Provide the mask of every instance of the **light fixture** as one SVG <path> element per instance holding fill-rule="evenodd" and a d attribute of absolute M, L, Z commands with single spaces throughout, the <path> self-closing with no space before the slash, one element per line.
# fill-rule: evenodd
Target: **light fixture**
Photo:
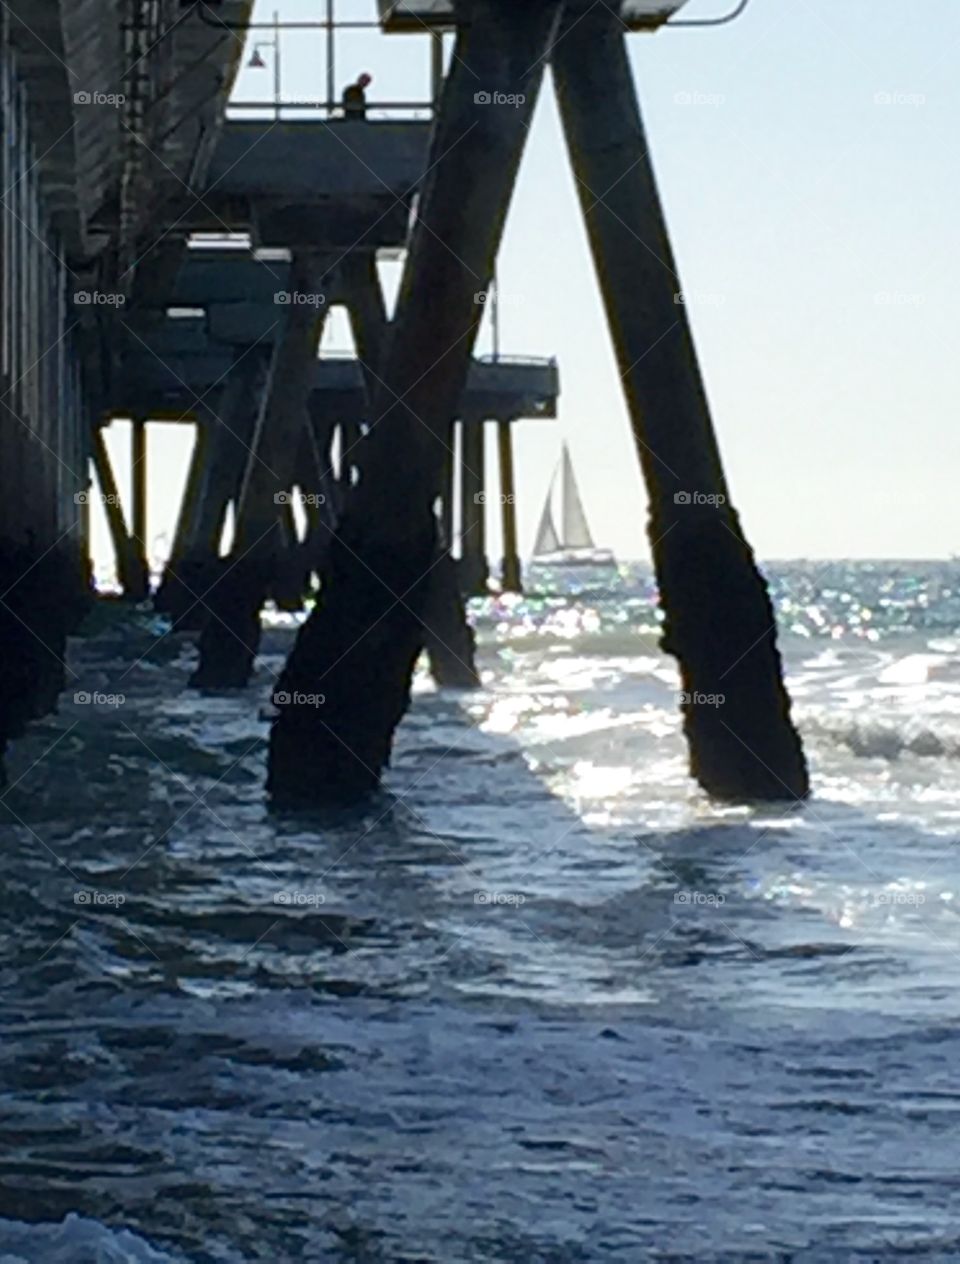
<path fill-rule="evenodd" d="M 261 69 L 266 67 L 266 63 L 261 54 L 258 47 L 255 46 L 247 64 L 249 68 Z"/>

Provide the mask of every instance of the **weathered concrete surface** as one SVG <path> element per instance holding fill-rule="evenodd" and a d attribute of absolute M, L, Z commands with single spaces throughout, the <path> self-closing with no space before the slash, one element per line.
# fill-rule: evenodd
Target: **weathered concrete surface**
<path fill-rule="evenodd" d="M 448 543 L 441 544 L 443 552 L 431 569 L 428 601 L 423 620 L 425 644 L 432 677 L 438 685 L 474 689 L 480 684 L 475 663 L 475 639 L 467 619 L 466 608 L 459 589 L 457 566 L 449 554 Z M 373 255 L 365 252 L 348 258 L 343 267 L 342 283 L 371 411 L 376 406 L 383 355 L 389 334 L 386 303 Z M 362 458 L 365 445 L 358 441 L 350 456 L 356 459 L 362 478 Z M 446 486 L 449 467 L 445 454 L 442 477 Z"/>
<path fill-rule="evenodd" d="M 89 578 L 74 540 L 68 538 L 44 551 L 32 543 L 0 542 L 0 760 L 0 785 L 4 784 L 3 757 L 9 742 L 21 736 L 30 722 L 56 710 L 59 695 L 67 683 L 67 637 L 77 630 L 91 601 Z"/>
<path fill-rule="evenodd" d="M 260 611 L 275 582 L 283 604 L 290 604 L 291 579 L 300 563 L 295 539 L 291 536 L 287 506 L 278 499 L 288 496 L 296 476 L 296 458 L 309 423 L 307 405 L 313 367 L 325 317 L 325 257 L 307 251 L 295 256 L 291 270 L 291 296 L 282 337 L 276 339 L 238 502 L 234 543 L 225 571 L 206 603 L 209 613 L 199 642 L 200 660 L 190 682 L 195 688 L 237 688 L 250 682 L 260 639 Z M 305 586 L 306 572 L 301 572 L 300 590 Z"/>
<path fill-rule="evenodd" d="M 501 574 L 501 584 L 503 592 L 522 593 L 522 570 L 519 552 L 516 505 L 516 487 L 511 426 L 501 421 L 497 427 L 500 470 L 502 533 L 503 541 L 503 558 Z"/>
<path fill-rule="evenodd" d="M 155 608 L 170 615 L 177 630 L 202 630 L 208 618 L 207 595 L 227 570 L 227 564 L 218 556 L 229 504 L 238 500 L 252 440 L 259 396 L 266 377 L 268 358 L 259 348 L 237 352 L 239 358 L 213 406 L 199 408 L 197 455 L 203 464 L 191 474 L 171 555 L 154 601 Z M 190 484 L 196 476 L 201 481 L 194 498 Z"/>
<path fill-rule="evenodd" d="M 665 620 L 663 646 L 678 659 L 684 699 L 682 706 L 693 776 L 713 795 L 732 800 L 803 798 L 809 791 L 807 768 L 783 682 L 774 615 L 764 581 L 732 507 L 655 179 L 620 20 L 603 2 L 583 14 L 566 16 L 570 36 L 562 30 L 551 57 L 560 110 L 650 500 L 649 533 Z"/>
<path fill-rule="evenodd" d="M 429 658 L 431 675 L 438 685 L 463 689 L 479 688 L 480 680 L 476 665 L 476 638 L 467 618 L 465 602 L 460 587 L 456 562 L 442 545 L 438 560 L 431 570 L 422 619 L 425 647 Z"/>
<path fill-rule="evenodd" d="M 343 530 L 334 536 L 326 564 L 318 610 L 305 622 L 273 695 L 279 715 L 273 724 L 267 789 L 276 806 L 295 807 L 326 803 L 351 802 L 378 788 L 382 770 L 389 764 L 394 732 L 406 708 L 414 669 L 423 641 L 420 614 L 430 576 L 405 544 L 353 539 Z M 357 585 L 358 548 L 363 548 L 362 568 L 371 568 L 370 582 Z M 337 617 L 323 620 L 330 605 Z M 390 575 L 390 586 L 376 577 Z"/>
<path fill-rule="evenodd" d="M 304 626 L 284 676 L 289 694 L 326 694 L 324 707 L 293 704 L 282 707 L 272 729 L 268 787 L 276 805 L 323 802 L 332 797 L 353 799 L 375 788 L 388 761 L 395 728 L 408 705 L 411 674 L 422 645 L 427 575 L 438 554 L 434 504 L 442 485 L 446 430 L 462 396 L 483 308 L 474 298 L 492 272 L 559 10 L 559 0 L 532 0 L 520 9 L 506 0 L 475 0 L 470 24 L 461 29 L 432 137 L 430 155 L 373 412 L 374 432 L 364 457 L 362 479 L 350 501 L 323 580 L 322 603 Z M 480 90 L 514 98 L 511 104 L 492 106 L 476 98 Z M 397 468 L 397 452 L 404 454 L 402 474 Z"/>

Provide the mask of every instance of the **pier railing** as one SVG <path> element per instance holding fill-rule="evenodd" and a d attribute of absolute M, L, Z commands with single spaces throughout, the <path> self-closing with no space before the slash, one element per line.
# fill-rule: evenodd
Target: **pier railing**
<path fill-rule="evenodd" d="M 375 122 L 415 120 L 420 122 L 431 121 L 435 113 L 434 102 L 369 102 L 364 119 L 346 118 L 339 102 L 287 98 L 276 101 L 230 101 L 226 113 L 227 120 L 248 118 L 314 122 L 339 123 Z"/>

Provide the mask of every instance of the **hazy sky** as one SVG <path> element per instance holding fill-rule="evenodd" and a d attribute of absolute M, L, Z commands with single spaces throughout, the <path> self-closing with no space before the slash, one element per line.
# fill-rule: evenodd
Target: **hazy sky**
<path fill-rule="evenodd" d="M 960 125 L 960 10 L 952 0 L 753 0 L 743 16 L 728 27 L 631 36 L 630 47 L 656 167 L 731 486 L 751 540 L 762 557 L 937 556 L 960 551 L 958 502 L 960 362 L 955 334 L 960 308 L 957 226 L 956 136 Z M 561 438 L 569 441 L 595 537 L 625 558 L 645 556 L 645 497 L 548 79 L 532 131 L 501 255 L 503 352 L 557 356 L 563 384 L 560 421 L 517 426 L 521 542 L 527 554 Z M 371 100 L 425 100 L 429 94 L 427 37 L 348 33 L 338 37 L 338 89 L 365 68 L 375 75 Z M 323 96 L 324 36 L 302 30 L 282 37 L 283 96 Z M 320 0 L 274 0 L 257 5 L 257 20 L 319 17 Z M 240 74 L 238 99 L 270 99 L 274 81 L 269 67 Z M 708 16 L 731 10 L 734 0 L 688 0 L 684 16 Z M 339 16 L 375 17 L 375 0 L 337 0 Z M 167 460 L 158 460 L 154 486 L 167 493 L 175 478 Z M 491 520 L 491 559 L 499 559 L 499 531 Z M 150 529 L 162 525 L 157 495 Z"/>

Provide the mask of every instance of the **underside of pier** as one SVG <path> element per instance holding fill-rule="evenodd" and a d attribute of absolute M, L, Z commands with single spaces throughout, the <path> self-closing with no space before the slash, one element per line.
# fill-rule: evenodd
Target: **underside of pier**
<path fill-rule="evenodd" d="M 807 769 L 784 686 L 772 606 L 730 494 L 681 291 L 627 50 L 628 31 L 656 31 L 683 0 L 382 0 L 376 13 L 388 42 L 393 32 L 426 31 L 434 49 L 433 101 L 424 113 L 342 109 L 334 98 L 288 117 L 242 116 L 228 105 L 252 5 L 226 0 L 216 6 L 121 2 L 110 21 L 87 1 L 54 0 L 38 14 L 7 6 L 1 19 L 4 189 L 0 541 L 0 752 L 70 686 L 68 644 L 90 601 L 90 511 L 103 506 L 122 598 L 151 605 L 197 641 L 195 689 L 243 689 L 254 679 L 266 606 L 305 615 L 286 666 L 274 685 L 267 793 L 281 809 L 356 801 L 380 786 L 423 651 L 439 686 L 466 690 L 479 684 L 467 598 L 523 588 L 515 510 L 514 426 L 558 417 L 559 371 L 554 361 L 477 353 L 508 215 L 548 65 L 649 500 L 648 530 L 664 618 L 663 648 L 677 659 L 691 772 L 709 794 L 735 801 L 802 798 L 808 791 Z M 164 420 L 192 428 L 193 450 L 168 558 L 155 576 L 149 538 L 150 422 Z M 503 568 L 492 574 L 487 557 L 488 428 L 499 470 Z M 114 419 L 130 422 L 130 504 L 123 504 L 115 455 Z M 330 355 L 323 338 L 335 310 L 347 317 L 356 355 Z M 385 258 L 403 263 L 398 295 L 391 311 L 382 278 Z M 723 694 L 723 709 L 698 701 Z"/>

